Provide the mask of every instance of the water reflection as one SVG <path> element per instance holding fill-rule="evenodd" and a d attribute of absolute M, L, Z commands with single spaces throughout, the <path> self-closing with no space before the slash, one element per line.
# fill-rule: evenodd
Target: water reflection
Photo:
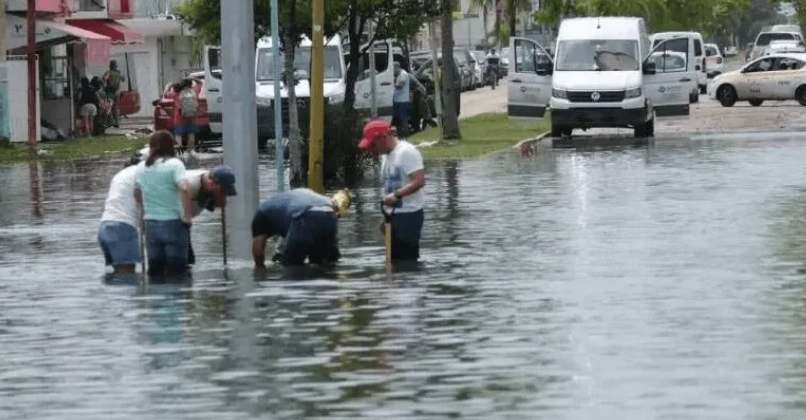
<path fill-rule="evenodd" d="M 356 191 L 355 207 L 339 223 L 343 261 L 335 268 L 253 270 L 249 261 L 222 266 L 218 214 L 202 214 L 193 230 L 198 259 L 191 284 L 136 286 L 136 278 L 98 281 L 104 269 L 94 236 L 109 180 L 123 162 L 39 166 L 39 199 L 34 201 L 33 168 L 22 166 L 0 168 L 0 238 L 0 357 L 0 418 L 130 419 L 365 418 L 567 419 L 658 418 L 802 419 L 806 370 L 803 270 L 806 252 L 804 139 L 673 139 L 645 147 L 543 150 L 528 160 L 514 152 L 462 163 L 429 164 L 422 266 L 396 273 L 390 282 L 385 277 L 378 181 L 373 174 Z M 273 169 L 263 158 L 260 174 L 260 197 L 274 193 Z"/>

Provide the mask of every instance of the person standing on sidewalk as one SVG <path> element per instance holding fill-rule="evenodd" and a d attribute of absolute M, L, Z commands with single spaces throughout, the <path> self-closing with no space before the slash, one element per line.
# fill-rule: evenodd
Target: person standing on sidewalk
<path fill-rule="evenodd" d="M 118 105 L 120 94 L 121 84 L 125 79 L 118 69 L 117 60 L 111 60 L 109 66 L 109 70 L 103 75 L 104 89 L 112 105 L 112 114 L 114 121 L 114 127 L 119 128 L 119 116 Z"/>
<path fill-rule="evenodd" d="M 399 61 L 394 61 L 394 74 L 395 80 L 393 98 L 393 115 L 392 124 L 396 127 L 399 134 L 405 137 L 409 134 L 408 129 L 411 117 L 411 103 L 410 80 L 409 73 L 402 69 Z"/>
<path fill-rule="evenodd" d="M 424 222 L 424 199 L 425 173 L 422 155 L 416 147 L 407 141 L 397 139 L 391 126 L 383 120 L 372 120 L 365 125 L 363 132 L 364 136 L 359 145 L 359 149 L 382 155 L 382 168 L 381 172 L 384 185 L 383 190 L 383 204 L 394 209 L 391 217 L 392 233 L 392 260 L 413 262 L 418 260 L 422 227 Z"/>
<path fill-rule="evenodd" d="M 135 197 L 144 219 L 148 260 L 148 275 L 153 276 L 172 276 L 185 274 L 188 268 L 189 228 L 193 222 L 193 205 L 184 165 L 175 155 L 174 138 L 168 131 L 158 131 L 151 136 L 149 143 L 149 154 L 147 159 L 139 165 L 140 169 L 136 178 Z"/>
<path fill-rule="evenodd" d="M 183 139 L 186 135 L 187 141 L 186 143 L 188 152 L 191 153 L 195 150 L 195 136 L 197 129 L 196 120 L 199 109 L 199 103 L 198 96 L 192 87 L 193 83 L 191 79 L 187 78 L 174 85 L 174 91 L 176 95 L 174 110 L 174 132 L 179 146 L 183 145 Z"/>

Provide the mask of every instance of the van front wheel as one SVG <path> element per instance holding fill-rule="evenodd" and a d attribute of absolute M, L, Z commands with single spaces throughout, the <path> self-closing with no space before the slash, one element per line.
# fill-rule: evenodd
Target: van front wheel
<path fill-rule="evenodd" d="M 638 125 L 634 127 L 634 138 L 646 138 L 654 136 L 654 117 L 642 124 Z"/>

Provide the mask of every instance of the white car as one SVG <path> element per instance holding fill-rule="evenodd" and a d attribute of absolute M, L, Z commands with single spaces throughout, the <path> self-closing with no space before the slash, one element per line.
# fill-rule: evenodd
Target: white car
<path fill-rule="evenodd" d="M 795 99 L 802 105 L 806 107 L 806 53 L 776 53 L 756 59 L 746 65 L 742 69 L 722 74 L 713 79 L 709 88 L 710 97 L 717 100 L 725 107 L 731 107 L 738 101 L 747 101 L 754 106 L 759 106 L 766 100 L 782 101 Z"/>
<path fill-rule="evenodd" d="M 712 78 L 720 74 L 724 73 L 725 67 L 725 60 L 720 52 L 719 47 L 715 44 L 705 44 L 707 74 L 708 78 Z"/>
<path fill-rule="evenodd" d="M 769 46 L 766 49 L 762 55 L 768 55 L 776 53 L 784 53 L 788 52 L 795 53 L 801 53 L 806 52 L 806 49 L 803 44 L 799 41 L 793 40 L 775 40 L 770 42 Z"/>

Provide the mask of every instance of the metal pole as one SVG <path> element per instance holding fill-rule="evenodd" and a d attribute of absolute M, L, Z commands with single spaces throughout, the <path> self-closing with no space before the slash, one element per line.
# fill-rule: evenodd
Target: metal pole
<path fill-rule="evenodd" d="M 36 66 L 37 62 L 36 51 L 36 0 L 27 0 L 27 61 L 28 83 L 28 142 L 32 150 L 36 152 L 37 144 L 37 128 L 38 124 L 37 117 L 37 70 Z"/>
<path fill-rule="evenodd" d="M 254 0 L 221 1 L 223 97 L 223 126 L 224 162 L 232 168 L 236 175 L 236 188 L 239 194 L 228 202 L 227 216 L 228 230 L 230 237 L 228 250 L 232 259 L 251 259 L 251 234 L 248 227 L 258 203 L 257 142 L 255 88 Z"/>
<path fill-rule="evenodd" d="M 0 63 L 5 63 L 7 59 L 7 53 L 6 26 L 6 16 L 5 12 L 6 8 L 6 0 L 0 0 L 0 11 L 4 11 L 0 14 L 0 28 L 4 28 L 0 33 Z"/>
<path fill-rule="evenodd" d="M 467 31 L 468 37 L 467 41 L 468 49 L 472 51 L 473 49 L 471 39 L 471 38 L 472 18 L 468 18 L 467 21 Z"/>
<path fill-rule="evenodd" d="M 376 71 L 375 62 L 375 50 L 373 44 L 369 49 L 370 84 L 371 104 L 371 115 L 373 119 L 378 117 L 377 100 Z M 374 26 L 371 20 L 367 22 L 369 35 L 369 40 L 373 39 Z"/>
<path fill-rule="evenodd" d="M 308 187 L 316 192 L 324 193 L 323 176 L 323 142 L 324 120 L 324 100 L 323 96 L 324 78 L 324 38 L 323 34 L 324 18 L 324 0 L 313 0 L 312 11 L 312 53 L 311 76 L 311 97 L 309 163 L 308 182 Z M 360 42 L 360 40 L 351 40 L 351 42 Z"/>
<path fill-rule="evenodd" d="M 439 79 L 437 76 L 438 68 L 437 62 L 438 64 L 437 42 L 434 23 L 433 21 L 429 23 L 429 29 L 431 37 L 431 48 L 432 68 L 434 77 L 435 101 L 436 114 L 440 125 L 442 125 L 443 117 L 443 111 L 441 97 L 441 89 Z"/>
<path fill-rule="evenodd" d="M 274 76 L 274 97 L 273 101 L 274 109 L 275 141 L 277 191 L 280 192 L 284 190 L 285 184 L 284 176 L 285 172 L 284 145 L 283 136 L 282 115 L 281 80 L 282 70 L 280 57 L 279 16 L 278 0 L 271 0 L 271 25 L 272 49 Z"/>

